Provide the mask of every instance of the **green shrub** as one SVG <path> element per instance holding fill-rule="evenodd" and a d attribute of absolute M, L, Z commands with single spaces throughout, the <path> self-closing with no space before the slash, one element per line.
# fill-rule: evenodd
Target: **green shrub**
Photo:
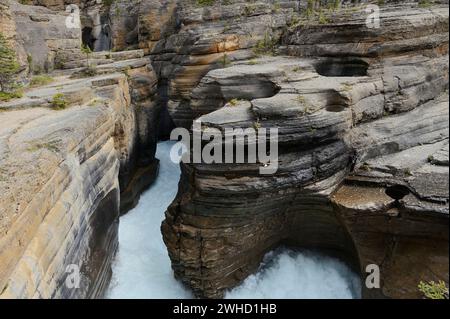
<path fill-rule="evenodd" d="M 31 79 L 30 84 L 31 87 L 36 87 L 46 85 L 51 83 L 55 80 L 50 76 L 46 75 L 38 75 L 40 76 L 35 76 Z"/>
<path fill-rule="evenodd" d="M 106 6 L 111 6 L 114 2 L 116 0 L 102 0 L 102 3 Z"/>
<path fill-rule="evenodd" d="M 253 50 L 255 54 L 260 55 L 274 55 L 276 50 L 276 48 L 278 41 L 273 35 L 273 34 L 268 31 L 266 31 L 263 39 L 259 40 L 256 45 L 256 46 Z"/>
<path fill-rule="evenodd" d="M 219 61 L 220 63 L 223 67 L 227 67 L 231 65 L 231 61 L 227 54 L 225 52 L 222 57 L 221 57 Z"/>
<path fill-rule="evenodd" d="M 81 48 L 81 52 L 86 55 L 86 63 L 89 68 L 90 63 L 89 59 L 91 54 L 92 54 L 92 52 L 91 48 L 87 45 L 83 44 Z"/>
<path fill-rule="evenodd" d="M 322 11 L 320 11 L 319 14 L 319 21 L 318 19 L 319 24 L 326 24 L 330 22 L 328 20 Z"/>
<path fill-rule="evenodd" d="M 238 105 L 240 100 L 235 98 L 235 99 L 230 100 L 228 103 L 228 105 L 233 107 Z"/>
<path fill-rule="evenodd" d="M 449 299 L 449 291 L 444 281 L 440 281 L 437 283 L 433 281 L 429 282 L 425 282 L 421 281 L 418 286 L 419 290 L 424 294 L 425 298 L 430 299 Z"/>
<path fill-rule="evenodd" d="M 20 69 L 20 65 L 17 61 L 15 52 L 8 44 L 2 33 L 0 33 L 0 91 L 6 92 L 11 90 L 12 79 L 13 75 L 17 73 Z"/>
<path fill-rule="evenodd" d="M 67 106 L 67 102 L 64 95 L 65 94 L 59 93 L 53 96 L 51 103 L 51 105 L 54 109 L 59 110 L 65 109 Z"/>
<path fill-rule="evenodd" d="M 197 4 L 200 6 L 210 6 L 214 4 L 215 2 L 215 0 L 197 0 Z"/>
<path fill-rule="evenodd" d="M 91 66 L 83 68 L 80 70 L 73 73 L 70 77 L 71 78 L 75 79 L 84 78 L 93 77 L 99 74 L 99 73 L 96 67 L 92 65 Z"/>
<path fill-rule="evenodd" d="M 23 92 L 20 90 L 16 90 L 18 91 L 10 92 L 4 92 L 0 91 L 0 101 L 6 102 L 10 100 L 15 98 L 19 98 L 23 97 Z"/>
<path fill-rule="evenodd" d="M 431 4 L 430 0 L 419 0 L 418 5 L 421 8 L 427 8 L 431 6 Z"/>

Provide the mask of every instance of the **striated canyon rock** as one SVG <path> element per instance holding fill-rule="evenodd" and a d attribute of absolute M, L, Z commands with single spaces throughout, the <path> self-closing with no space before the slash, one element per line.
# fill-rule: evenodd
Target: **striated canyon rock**
<path fill-rule="evenodd" d="M 27 54 L 20 40 L 20 36 L 17 32 L 17 27 L 15 21 L 15 17 L 11 9 L 13 3 L 8 0 L 0 0 L 0 34 L 6 41 L 9 46 L 15 51 L 16 55 L 16 60 L 19 67 L 17 73 L 11 78 L 19 83 L 23 83 L 27 82 L 27 76 L 29 69 L 29 64 L 27 60 Z"/>
<path fill-rule="evenodd" d="M 363 298 L 421 298 L 417 286 L 420 281 L 443 280 L 448 284 L 448 183 L 449 179 L 448 154 L 448 2 L 384 1 L 378 21 L 368 19 L 367 5 L 379 1 L 329 1 L 151 0 L 34 0 L 24 5 L 11 0 L 0 0 L 0 26 L 7 43 L 15 50 L 20 66 L 16 81 L 27 85 L 34 73 L 47 72 L 53 82 L 23 89 L 23 96 L 0 104 L 0 298 L 101 298 L 111 276 L 111 263 L 117 247 L 118 217 L 136 205 L 141 193 L 157 176 L 156 142 L 174 126 L 191 127 L 193 120 L 201 119 L 203 134 L 227 128 L 278 128 L 279 146 L 278 172 L 270 175 L 260 175 L 261 164 L 181 164 L 182 174 L 177 197 L 168 209 L 161 228 L 175 275 L 201 297 L 218 298 L 257 269 L 266 252 L 281 245 L 323 250 L 344 260 L 365 278 L 367 265 L 379 265 L 381 273 L 381 289 L 363 289 Z M 66 6 L 74 3 L 80 7 L 80 28 L 68 29 Z M 78 267 L 81 272 L 80 289 L 72 289 L 65 279 Z M 88 55 L 80 51 L 82 43 L 95 51 Z"/>
<path fill-rule="evenodd" d="M 130 105 L 130 98 L 128 94 L 128 84 L 124 75 L 95 78 L 87 84 L 85 80 L 74 80 L 65 84 L 64 94 L 69 104 L 65 110 L 58 111 L 52 110 L 41 99 L 37 105 L 29 106 L 18 101 L 14 106 L 2 106 L 1 118 L 2 124 L 1 182 L 4 191 L 0 196 L 1 222 L 0 256 L 1 262 L 0 275 L 1 297 L 10 298 L 40 297 L 38 298 L 93 297 L 101 295 L 110 275 L 110 263 L 117 244 L 117 219 L 119 212 L 119 149 L 125 150 L 129 143 L 126 135 L 115 133 L 115 128 Z M 65 283 L 66 268 L 72 264 L 79 266 L 82 274 L 80 289 L 68 289 Z M 51 99 L 53 92 L 59 92 L 55 86 L 36 92 L 29 92 L 29 98 Z"/>
<path fill-rule="evenodd" d="M 160 87 L 166 97 L 168 109 L 176 125 L 189 127 L 194 117 L 190 103 L 190 94 L 204 76 L 211 70 L 227 66 L 233 61 L 248 59 L 255 56 L 254 47 L 266 41 L 274 43 L 278 40 L 282 30 L 289 22 L 298 10 L 298 1 L 256 1 L 252 2 L 244 1 L 216 1 L 209 5 L 200 6 L 194 1 L 178 1 L 178 9 L 176 13 L 177 22 L 175 32 L 164 37 L 155 45 L 152 51 L 154 67 L 160 78 Z"/>
<path fill-rule="evenodd" d="M 117 247 L 118 216 L 135 205 L 141 192 L 152 183 L 157 174 L 158 162 L 155 157 L 159 108 L 156 96 L 156 76 L 150 63 L 142 50 L 121 52 L 95 52 L 89 63 L 96 64 L 93 74 L 86 74 L 87 59 L 80 51 L 81 33 L 65 33 L 64 27 L 57 31 L 46 24 L 53 23 L 55 27 L 61 26 L 67 14 L 45 8 L 12 4 L 11 25 L 17 26 L 17 38 L 23 41 L 26 52 L 33 53 L 42 49 L 51 57 L 48 50 L 57 50 L 55 66 L 62 69 L 49 74 L 52 83 L 24 89 L 23 97 L 0 103 L 0 189 L 0 298 L 91 298 L 102 297 L 111 277 L 111 263 Z M 73 289 L 65 280 L 78 268 L 81 274 L 79 289 Z M 28 32 L 33 34 L 32 42 L 26 43 Z M 31 15 L 41 18 L 27 22 Z M 39 43 L 43 47 L 33 47 Z"/>
<path fill-rule="evenodd" d="M 28 56 L 28 63 L 32 72 L 37 73 L 52 71 L 55 69 L 55 59 L 57 54 L 62 54 L 67 51 L 74 50 L 80 50 L 81 45 L 80 41 L 81 31 L 79 28 L 67 28 L 66 21 L 69 15 L 68 13 L 58 13 L 43 7 L 36 6 L 24 5 L 11 1 L 11 9 L 16 27 L 18 40 L 22 45 Z"/>
<path fill-rule="evenodd" d="M 77 298 L 88 297 L 101 297 L 109 282 L 111 261 L 117 246 L 118 216 L 134 205 L 141 191 L 154 180 L 158 165 L 154 157 L 156 141 L 154 135 L 154 105 L 150 98 L 154 80 L 147 59 L 140 61 L 126 60 L 103 66 L 104 73 L 88 79 L 71 79 L 65 75 L 57 77 L 54 84 L 25 92 L 24 98 L 0 104 L 0 117 L 3 124 L 0 181 L 4 190 L 0 197 L 1 234 L 0 239 L 0 257 L 2 266 L 0 275 L 1 297 Z M 73 264 L 78 265 L 82 273 L 80 289 L 68 289 L 65 283 L 67 267 Z M 64 110 L 54 110 L 55 94 L 61 94 L 65 100 Z M 110 72 L 112 68 L 117 71 L 125 69 L 128 74 Z"/>
<path fill-rule="evenodd" d="M 363 289 L 363 297 L 420 298 L 417 286 L 420 281 L 443 280 L 448 283 L 448 163 L 448 9 L 448 5 L 419 8 L 416 3 L 395 3 L 382 7 L 381 16 L 382 29 L 367 28 L 364 7 L 344 7 L 326 15 L 327 23 L 304 16 L 283 35 L 279 51 L 290 55 L 235 62 L 227 68 L 210 71 L 189 94 L 189 104 L 195 117 L 200 116 L 204 134 L 212 127 L 224 131 L 225 127 L 277 127 L 279 131 L 279 169 L 274 175 L 259 175 L 260 164 L 183 164 L 179 193 L 167 212 L 162 230 L 176 276 L 202 297 L 222 297 L 225 290 L 236 285 L 256 269 L 266 252 L 281 244 L 327 250 L 346 260 L 360 272 L 363 281 L 367 265 L 377 264 L 381 271 L 381 289 Z"/>

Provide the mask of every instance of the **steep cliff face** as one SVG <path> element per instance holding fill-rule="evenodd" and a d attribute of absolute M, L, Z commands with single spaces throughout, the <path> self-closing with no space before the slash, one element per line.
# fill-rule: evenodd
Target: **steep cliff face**
<path fill-rule="evenodd" d="M 20 83 L 22 82 L 26 82 L 27 78 L 27 74 L 29 70 L 29 65 L 27 59 L 27 54 L 24 48 L 22 43 L 20 41 L 20 37 L 17 33 L 17 29 L 13 13 L 11 11 L 11 2 L 8 0 L 0 0 L 0 35 L 5 39 L 7 44 L 15 51 L 16 55 L 16 60 L 18 64 L 18 69 L 16 73 L 12 75 L 12 80 Z"/>
<path fill-rule="evenodd" d="M 266 41 L 274 44 L 279 37 L 282 29 L 287 25 L 299 8 L 298 1 L 257 1 L 253 2 L 241 1 L 216 1 L 206 5 L 199 5 L 197 1 L 178 1 L 177 22 L 174 32 L 168 36 L 163 37 L 154 47 L 152 51 L 154 67 L 160 78 L 161 89 L 166 97 L 169 113 L 177 126 L 190 127 L 192 120 L 200 115 L 193 110 L 190 94 L 204 76 L 211 70 L 225 67 L 234 61 L 244 60 L 255 56 L 254 47 Z"/>
<path fill-rule="evenodd" d="M 0 24 L 2 33 L 16 52 L 20 68 L 16 75 L 20 83 L 28 84 L 33 72 L 50 71 L 54 83 L 24 90 L 24 97 L 0 103 L 0 215 L 0 297 L 80 298 L 101 296 L 110 278 L 110 265 L 116 249 L 118 216 L 136 205 L 140 192 L 151 184 L 157 174 L 156 143 L 161 130 L 174 125 L 188 127 L 200 116 L 205 134 L 213 129 L 258 127 L 279 128 L 279 169 L 274 175 L 259 175 L 262 164 L 183 164 L 178 196 L 168 209 L 162 231 L 176 276 L 202 297 L 222 297 L 223 291 L 236 285 L 256 269 L 265 253 L 281 244 L 325 250 L 346 260 L 364 276 L 367 264 L 380 265 L 382 290 L 363 290 L 363 297 L 418 297 L 417 283 L 422 280 L 448 280 L 448 1 L 437 1 L 429 5 L 391 1 L 381 7 L 380 20 L 368 19 L 367 5 L 344 0 L 339 8 L 332 1 L 287 1 L 214 1 L 205 5 L 195 0 L 147 0 L 102 2 L 91 0 L 34 0 L 35 6 L 0 0 Z M 65 6 L 76 3 L 81 10 L 81 28 L 67 28 Z M 71 289 L 66 280 L 76 265 L 81 271 L 80 289 Z M 80 50 L 82 42 L 96 51 L 87 57 Z"/>
<path fill-rule="evenodd" d="M 98 296 L 107 280 L 109 263 L 117 244 L 117 217 L 119 213 L 119 190 L 118 175 L 120 166 L 118 145 L 123 143 L 122 150 L 129 148 L 127 139 L 114 138 L 115 127 L 130 106 L 127 81 L 124 75 L 94 79 L 86 86 L 78 81 L 65 84 L 63 94 L 69 98 L 67 109 L 59 111 L 48 109 L 42 100 L 36 105 L 30 106 L 19 100 L 13 105 L 2 105 L 2 143 L 1 173 L 2 193 L 0 202 L 2 220 L 1 229 L 1 296 L 7 298 L 40 297 L 44 298 L 57 297 Z M 72 264 L 79 266 L 82 274 L 81 289 L 67 290 L 64 279 L 66 268 Z M 29 92 L 28 94 L 41 94 L 40 99 L 50 99 L 53 93 L 59 91 L 54 87 L 49 87 L 43 92 Z M 95 101 L 101 95 L 97 90 L 105 90 L 105 100 Z M 125 120 L 120 124 L 130 126 L 131 122 Z"/>
<path fill-rule="evenodd" d="M 0 187 L 3 191 L 0 196 L 0 298 L 90 298 L 101 297 L 109 283 L 111 264 L 117 245 L 118 216 L 135 205 L 140 194 L 156 177 L 158 162 L 155 158 L 158 107 L 156 101 L 156 75 L 143 51 L 109 52 L 95 52 L 88 59 L 80 52 L 81 40 L 80 29 L 71 30 L 65 23 L 67 13 L 42 7 L 26 6 L 10 2 L 9 20 L 1 19 L 8 22 L 9 30 L 17 30 L 9 38 L 23 45 L 24 51 L 35 56 L 33 50 L 50 53 L 48 57 L 55 61 L 57 70 L 46 76 L 53 82 L 39 86 L 24 87 L 23 97 L 0 103 Z M 79 288 L 73 290 L 77 275 L 76 270 L 80 270 Z M 89 64 L 91 69 L 84 68 Z"/>
<path fill-rule="evenodd" d="M 39 73 L 52 71 L 59 66 L 57 64 L 55 68 L 55 59 L 58 54 L 63 54 L 69 51 L 80 50 L 81 44 L 80 42 L 81 32 L 80 28 L 66 28 L 66 21 L 69 17 L 69 13 L 62 13 L 53 11 L 43 7 L 24 5 L 11 1 L 11 10 L 14 20 L 17 32 L 18 41 L 23 47 L 26 52 L 26 59 L 28 56 L 28 64 L 31 72 Z"/>
<path fill-rule="evenodd" d="M 146 164 L 138 163 L 140 147 L 150 153 L 149 142 L 140 143 L 140 138 L 148 136 L 148 123 L 138 127 L 136 116 L 142 116 L 148 106 L 131 103 L 142 92 L 137 84 L 144 75 L 151 78 L 151 73 L 143 74 L 142 68 L 149 68 L 147 63 L 140 68 L 130 68 L 131 80 L 121 73 L 106 74 L 87 79 L 70 79 L 58 76 L 56 84 L 43 88 L 27 91 L 24 98 L 1 104 L 2 138 L 1 176 L 0 182 L 5 190 L 0 197 L 2 222 L 1 227 L 1 297 L 81 298 L 101 296 L 109 282 L 110 266 L 117 244 L 118 214 L 133 206 L 140 191 L 151 183 L 157 170 L 157 162 L 153 160 Z M 69 289 L 65 282 L 67 267 L 73 264 L 79 266 L 81 271 L 80 289 Z M 55 94 L 64 95 L 64 110 L 55 110 Z"/>
<path fill-rule="evenodd" d="M 448 120 L 448 7 L 436 5 L 426 8 L 417 5 L 393 2 L 381 8 L 381 28 L 370 28 L 364 6 L 346 7 L 311 16 L 302 15 L 282 36 L 282 46 L 276 51 L 287 55 L 233 62 L 228 68 L 210 71 L 189 94 L 190 105 L 196 114 L 202 114 L 202 132 L 208 133 L 209 128 L 262 127 L 279 129 L 279 170 L 269 177 L 258 174 L 261 164 L 183 164 L 179 193 L 167 212 L 162 229 L 176 275 L 200 296 L 221 297 L 224 290 L 237 284 L 255 269 L 267 251 L 281 244 L 329 250 L 347 260 L 364 275 L 367 264 L 377 264 L 381 270 L 382 289 L 362 291 L 365 297 L 418 297 L 417 284 L 422 280 L 448 280 Z M 404 272 L 410 262 L 415 262 L 414 271 Z"/>

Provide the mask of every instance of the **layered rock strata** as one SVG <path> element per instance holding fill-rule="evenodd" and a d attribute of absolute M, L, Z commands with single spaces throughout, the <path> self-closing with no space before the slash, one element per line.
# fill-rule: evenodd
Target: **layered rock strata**
<path fill-rule="evenodd" d="M 153 64 L 160 79 L 160 86 L 166 98 L 169 112 L 177 126 L 189 127 L 196 115 L 192 110 L 190 94 L 204 76 L 211 70 L 230 65 L 234 61 L 248 59 L 255 56 L 253 48 L 267 44 L 271 48 L 278 39 L 282 31 L 298 11 L 298 1 L 256 1 L 252 2 L 244 1 L 216 1 L 208 5 L 201 6 L 195 1 L 178 1 L 178 8 L 175 12 L 177 22 L 171 34 L 165 36 L 155 44 L 151 53 L 153 57 Z"/>
<path fill-rule="evenodd" d="M 9 1 L 13 18 L 16 28 L 18 41 L 23 47 L 27 54 L 25 56 L 31 72 L 35 73 L 50 72 L 59 67 L 55 63 L 56 55 L 69 51 L 80 50 L 81 44 L 80 40 L 81 34 L 81 29 L 77 28 L 67 27 L 66 22 L 69 17 L 69 13 L 56 12 L 46 8 L 38 6 L 24 5 L 13 1 Z"/>
<path fill-rule="evenodd" d="M 93 60 L 101 60 L 90 75 L 86 73 L 86 57 L 74 48 L 58 52 L 63 69 L 50 74 L 52 83 L 39 87 L 25 88 L 23 98 L 0 103 L 1 136 L 0 141 L 0 187 L 3 191 L 0 196 L 0 298 L 91 298 L 102 297 L 111 277 L 111 263 L 117 247 L 118 216 L 134 206 L 141 191 L 150 185 L 157 174 L 158 162 L 155 157 L 158 109 L 156 101 L 156 77 L 149 60 L 142 51 L 98 52 Z M 80 281 L 77 285 L 78 271 Z M 57 11 L 50 14 L 57 16 Z"/>
<path fill-rule="evenodd" d="M 45 7 L 56 12 L 60 13 L 65 11 L 69 13 L 74 13 L 80 20 L 80 27 L 82 34 L 83 43 L 88 46 L 94 51 L 110 50 L 112 47 L 112 22 L 110 18 L 110 12 L 111 4 L 120 1 L 84 0 L 34 0 L 27 3 L 28 5 L 32 4 Z"/>
<path fill-rule="evenodd" d="M 2 107 L 1 118 L 2 124 L 1 180 L 3 192 L 0 198 L 1 219 L 1 273 L 0 278 L 1 298 L 54 298 L 95 297 L 101 294 L 110 274 L 110 262 L 117 245 L 117 219 L 119 212 L 119 186 L 118 177 L 120 165 L 119 151 L 128 149 L 130 141 L 125 134 L 116 131 L 116 126 L 132 124 L 120 118 L 130 106 L 130 99 L 125 75 L 117 75 L 93 79 L 90 87 L 80 83 L 65 84 L 64 93 L 71 107 L 57 112 L 40 100 L 37 105 L 29 106 L 16 100 L 14 107 Z M 72 265 L 76 265 L 81 271 L 80 289 L 70 289 L 65 283 L 66 271 Z M 51 87 L 42 92 L 42 99 L 51 99 L 53 92 L 58 92 L 57 88 Z"/>
<path fill-rule="evenodd" d="M 15 18 L 11 10 L 11 2 L 8 0 L 0 0 L 0 33 L 2 37 L 6 40 L 8 45 L 16 52 L 16 60 L 20 68 L 17 70 L 17 74 L 12 75 L 12 81 L 16 81 L 19 83 L 27 83 L 27 75 L 29 72 L 29 64 L 27 60 L 27 54 L 23 46 L 17 33 L 17 27 L 15 22 Z"/>
<path fill-rule="evenodd" d="M 224 69 L 210 71 L 189 95 L 190 105 L 195 114 L 201 116 L 203 134 L 214 128 L 224 132 L 225 128 L 277 127 L 279 131 L 279 169 L 274 175 L 259 175 L 260 164 L 183 164 L 179 193 L 167 212 L 162 230 L 176 276 L 193 289 L 199 296 L 216 298 L 254 271 L 267 251 L 281 244 L 327 250 L 345 259 L 358 270 L 363 281 L 367 265 L 376 263 L 381 269 L 381 289 L 363 289 L 363 297 L 421 297 L 416 285 L 422 280 L 448 280 L 448 144 L 448 6 L 418 7 L 417 3 L 405 4 L 394 3 L 381 8 L 381 29 L 368 28 L 364 7 L 348 8 L 332 11 L 324 19 L 303 17 L 285 33 L 279 51 L 290 55 L 236 62 Z M 405 271 L 411 262 L 415 263 L 413 272 Z"/>

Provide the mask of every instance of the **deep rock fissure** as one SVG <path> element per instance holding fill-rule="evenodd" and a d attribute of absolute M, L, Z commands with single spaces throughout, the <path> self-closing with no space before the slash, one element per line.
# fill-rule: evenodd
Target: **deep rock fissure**
<path fill-rule="evenodd" d="M 358 273 L 359 266 L 354 264 L 354 256 L 343 255 L 340 250 L 328 249 L 315 245 L 309 246 L 303 239 L 299 244 L 292 233 L 289 238 L 281 239 L 264 252 L 265 257 L 262 263 L 256 258 L 252 273 L 248 275 L 248 268 L 245 272 L 245 276 L 241 278 L 243 284 L 227 291 L 225 298 L 274 298 L 282 296 L 289 298 L 360 298 L 360 284 L 353 272 Z M 137 251 L 136 246 L 142 245 L 135 240 L 149 232 L 148 223 L 157 224 L 154 220 L 162 220 L 162 212 L 171 200 L 170 196 L 165 200 L 167 191 L 174 196 L 177 190 L 178 180 L 175 173 L 170 172 L 179 165 L 170 162 L 168 154 L 174 142 L 160 142 L 156 156 L 161 159 L 161 174 L 149 191 L 141 196 L 141 200 L 137 207 L 121 218 L 121 223 L 119 227 L 119 252 L 113 267 L 113 279 L 106 297 L 113 298 L 127 298 L 131 297 L 144 298 L 158 297 L 177 298 L 187 298 L 192 293 L 181 286 L 179 282 L 174 281 L 173 276 L 166 268 L 170 268 L 167 257 L 163 258 L 162 264 L 156 267 L 149 261 L 157 259 L 154 253 L 164 252 L 165 248 L 158 235 L 151 237 L 147 237 L 145 242 L 159 242 L 158 246 Z M 294 277 L 301 281 L 303 285 L 290 288 L 288 295 L 283 294 L 283 289 Z M 200 241 L 199 257 L 208 252 L 202 244 L 203 240 L 197 236 Z M 323 277 L 323 275 L 329 273 L 333 269 L 343 269 L 337 273 Z M 146 281 L 136 283 L 134 277 L 147 277 Z M 157 209 L 152 207 L 156 199 L 163 202 Z M 274 279 L 280 288 L 276 290 L 270 288 Z M 301 232 L 304 230 L 291 226 L 293 232 Z M 169 284 L 165 287 L 161 287 L 161 279 Z M 140 273 L 136 271 L 136 266 L 132 262 L 138 263 Z M 152 276 L 164 276 L 157 279 Z M 326 273 L 320 275 L 321 269 Z M 139 261 L 134 259 L 139 255 Z M 307 250 L 312 247 L 316 250 Z M 291 279 L 286 278 L 291 275 Z"/>
<path fill-rule="evenodd" d="M 234 1 L 202 7 L 189 0 L 90 1 L 73 0 L 82 7 L 81 28 L 65 28 L 66 17 L 64 0 L 33 0 L 34 5 L 0 0 L 0 24 L 8 46 L 14 47 L 20 67 L 13 79 L 26 86 L 38 73 L 50 72 L 38 80 L 54 82 L 24 89 L 23 95 L 0 104 L 0 151 L 6 144 L 9 150 L 0 157 L 0 235 L 0 297 L 38 298 L 99 297 L 106 287 L 117 242 L 117 216 L 134 208 L 143 215 L 158 203 L 162 205 L 147 224 L 140 214 L 124 215 L 158 235 L 159 247 L 142 247 L 159 253 L 167 263 L 157 269 L 173 280 L 173 274 L 192 289 L 197 296 L 220 298 L 244 281 L 246 286 L 263 275 L 257 271 L 268 252 L 281 245 L 329 250 L 349 263 L 362 278 L 366 265 L 380 265 L 382 288 L 374 292 L 362 287 L 362 297 L 421 298 L 418 281 L 448 281 L 448 1 L 430 1 L 431 9 L 423 10 L 417 0 L 407 3 L 386 0 L 380 11 L 383 27 L 369 29 L 364 10 L 357 10 L 356 1 L 343 1 L 340 8 L 316 11 L 305 1 Z M 157 176 L 156 142 L 166 138 L 174 127 L 189 127 L 199 116 L 206 128 L 245 127 L 279 127 L 280 168 L 273 176 L 259 176 L 257 165 L 181 164 L 181 181 L 168 190 L 175 198 L 149 200 L 142 191 L 150 186 Z M 82 289 L 75 293 L 63 287 L 67 263 L 79 265 L 87 276 Z M 290 265 L 299 265 L 298 257 L 282 253 L 273 260 L 289 260 Z M 80 50 L 82 41 L 95 51 L 88 56 Z M 168 280 L 165 284 L 177 286 L 179 281 Z M 145 229 L 130 234 L 145 236 Z M 146 275 L 145 267 L 133 272 Z M 91 62 L 96 71 L 86 68 Z"/>

